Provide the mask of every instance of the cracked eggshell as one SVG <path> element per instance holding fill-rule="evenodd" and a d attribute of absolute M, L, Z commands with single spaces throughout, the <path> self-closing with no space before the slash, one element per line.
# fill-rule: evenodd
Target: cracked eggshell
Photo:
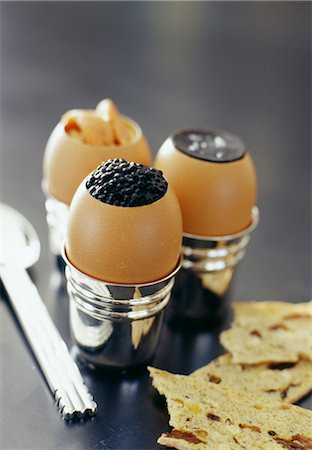
<path fill-rule="evenodd" d="M 136 207 L 120 207 L 101 202 L 93 197 L 86 189 L 84 179 L 73 198 L 70 208 L 66 241 L 66 253 L 69 260 L 78 270 L 92 277 L 108 282 L 122 284 L 142 284 L 159 280 L 170 274 L 176 267 L 181 253 L 182 231 L 182 219 L 179 204 L 175 194 L 169 186 L 164 196 L 156 202 L 147 205 Z"/>
<path fill-rule="evenodd" d="M 43 182 L 44 188 L 47 192 L 58 200 L 69 205 L 76 190 L 83 179 L 102 162 L 111 158 L 121 158 L 138 163 L 146 165 L 151 165 L 151 156 L 149 146 L 138 124 L 125 116 L 121 116 L 121 120 L 124 126 L 128 127 L 133 135 L 133 139 L 131 144 L 122 146 L 97 146 L 84 143 L 76 137 L 71 136 L 64 130 L 64 124 L 61 120 L 56 126 L 52 132 L 47 143 L 44 155 L 43 166 Z"/>
<path fill-rule="evenodd" d="M 201 236 L 221 236 L 230 235 L 242 231 L 251 224 L 251 212 L 256 203 L 256 197 L 257 185 L 255 168 L 250 154 L 246 152 L 243 158 L 232 162 L 221 163 L 204 161 L 187 155 L 175 148 L 170 137 L 168 138 L 160 149 L 156 157 L 154 167 L 162 171 L 178 197 L 183 217 L 183 228 L 185 233 Z"/>

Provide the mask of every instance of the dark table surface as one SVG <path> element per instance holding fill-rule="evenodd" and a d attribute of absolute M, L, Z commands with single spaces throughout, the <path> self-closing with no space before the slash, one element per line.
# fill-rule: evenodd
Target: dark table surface
<path fill-rule="evenodd" d="M 73 107 L 92 107 L 104 97 L 113 97 L 121 111 L 137 120 L 147 135 L 154 153 L 172 130 L 188 125 L 205 126 L 229 130 L 243 137 L 251 150 L 258 172 L 261 222 L 254 234 L 245 258 L 238 269 L 232 299 L 307 301 L 311 297 L 310 134 L 311 122 L 310 3 L 201 2 L 197 3 L 134 2 L 51 2 L 1 2 L 1 199 L 19 210 L 33 223 L 39 234 L 42 246 L 41 256 L 33 271 L 35 282 L 57 326 L 67 343 L 71 345 L 68 326 L 68 300 L 48 247 L 43 195 L 40 188 L 42 156 L 48 135 L 62 113 Z M 168 428 L 166 408 L 152 388 L 146 372 L 133 375 L 113 377 L 82 367 L 85 378 L 99 405 L 98 416 L 85 423 L 68 424 L 62 421 L 7 300 L 0 298 L 1 339 L 1 395 L 0 447 L 4 449 L 157 449 L 156 438 Z M 193 333 L 186 329 L 178 331 L 165 326 L 154 364 L 175 372 L 188 373 L 221 353 L 217 331 Z M 312 408 L 311 395 L 300 404 Z"/>

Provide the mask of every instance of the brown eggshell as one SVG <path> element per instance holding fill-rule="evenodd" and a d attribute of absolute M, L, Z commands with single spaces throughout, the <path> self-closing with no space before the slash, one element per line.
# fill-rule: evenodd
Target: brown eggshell
<path fill-rule="evenodd" d="M 124 207 L 109 205 L 94 198 L 86 189 L 84 179 L 73 198 L 70 208 L 66 242 L 66 251 L 69 261 L 80 271 L 93 277 L 107 282 L 125 284 L 141 284 L 159 280 L 169 274 L 176 268 L 181 251 L 182 231 L 182 219 L 178 201 L 173 191 L 170 187 L 162 198 L 152 204 L 136 207 Z"/>
<path fill-rule="evenodd" d="M 204 161 L 187 155 L 176 149 L 173 144 L 171 138 L 168 138 L 158 152 L 154 165 L 157 169 L 162 170 L 177 195 L 182 211 L 184 233 L 202 236 L 221 236 L 233 234 L 242 230 L 249 226 L 251 222 L 251 211 L 256 202 L 256 174 L 253 162 L 248 152 L 243 158 L 232 162 L 223 163 Z"/>
<path fill-rule="evenodd" d="M 120 116 L 124 125 L 130 128 L 133 135 L 133 141 L 130 145 L 122 146 L 113 146 L 109 147 L 89 145 L 82 142 L 76 137 L 72 137 L 65 132 L 63 123 L 59 122 L 52 132 L 46 146 L 43 163 L 43 177 L 45 189 L 55 198 L 69 205 L 75 192 L 82 180 L 102 162 L 112 158 L 120 158 L 146 165 L 151 165 L 151 156 L 148 144 L 138 124 L 125 116 Z"/>

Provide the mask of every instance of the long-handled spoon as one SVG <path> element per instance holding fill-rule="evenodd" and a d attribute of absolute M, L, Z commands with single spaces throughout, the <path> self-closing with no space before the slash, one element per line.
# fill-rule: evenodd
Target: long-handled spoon
<path fill-rule="evenodd" d="M 84 382 L 78 367 L 72 358 L 63 340 L 51 319 L 47 309 L 34 285 L 25 269 L 33 265 L 39 259 L 40 251 L 40 243 L 37 235 L 31 224 L 16 210 L 0 202 L 0 238 L 1 242 L 0 261 L 0 276 L 8 293 L 13 307 L 50 388 L 53 394 L 64 419 L 69 420 L 95 414 L 97 409 L 97 405 Z"/>

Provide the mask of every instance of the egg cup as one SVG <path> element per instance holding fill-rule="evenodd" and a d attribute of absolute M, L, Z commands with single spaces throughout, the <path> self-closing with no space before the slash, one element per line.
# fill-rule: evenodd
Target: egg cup
<path fill-rule="evenodd" d="M 178 321 L 186 319 L 189 326 L 192 319 L 196 325 L 218 324 L 225 310 L 236 266 L 243 257 L 253 229 L 257 226 L 259 215 L 256 205 L 257 190 L 256 173 L 251 154 L 239 137 L 225 131 L 202 128 L 186 128 L 175 132 L 163 143 L 156 156 L 155 167 L 162 171 L 176 194 L 180 204 L 183 220 L 183 267 L 176 281 L 169 307 L 171 317 Z"/>
<path fill-rule="evenodd" d="M 70 328 L 75 343 L 79 351 L 79 355 L 92 366 L 123 371 L 133 369 L 146 364 L 152 359 L 156 349 L 161 330 L 165 308 L 169 301 L 175 278 L 181 266 L 181 259 L 175 269 L 167 276 L 160 280 L 151 283 L 127 285 L 107 283 L 84 274 L 74 267 L 68 259 L 64 248 L 62 254 L 66 267 L 67 288 L 70 300 Z"/>
<path fill-rule="evenodd" d="M 209 324 L 214 325 L 220 322 L 224 315 L 227 306 L 231 285 L 237 265 L 243 258 L 250 239 L 250 233 L 257 227 L 259 220 L 259 212 L 257 207 L 252 208 L 252 222 L 245 230 L 228 236 L 204 237 L 184 233 L 182 250 L 183 254 L 182 270 L 177 274 L 176 281 L 172 294 L 172 298 L 168 307 L 168 317 L 172 322 L 198 326 L 201 324 L 205 325 Z"/>

